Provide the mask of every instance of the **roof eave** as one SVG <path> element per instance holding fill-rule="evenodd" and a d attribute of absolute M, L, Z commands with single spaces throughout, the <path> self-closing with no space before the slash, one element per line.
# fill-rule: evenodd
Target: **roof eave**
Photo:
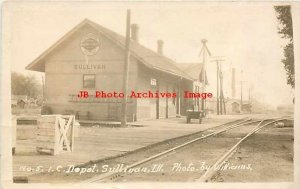
<path fill-rule="evenodd" d="M 90 22 L 86 19 L 79 24 L 74 27 L 68 32 L 64 35 L 55 43 L 47 49 L 39 56 L 28 65 L 24 68 L 26 69 L 34 71 L 45 72 L 45 70 L 35 70 L 34 67 L 35 65 L 39 65 L 40 62 L 43 63 L 42 61 L 48 54 L 50 52 L 58 46 L 64 41 L 64 39 L 68 38 L 70 36 L 75 32 L 83 25 L 86 23 L 88 23 Z"/>
<path fill-rule="evenodd" d="M 41 72 L 45 72 L 45 66 L 43 61 L 48 54 L 54 49 L 61 44 L 64 40 L 75 32 L 83 25 L 87 23 L 88 24 L 96 29 L 98 29 L 97 28 L 96 24 L 91 21 L 87 19 L 83 20 L 83 21 L 68 32 L 62 37 L 54 44 L 51 46 L 38 57 L 31 63 L 25 67 L 25 69 L 35 71 Z M 150 68 L 162 71 L 167 73 L 193 81 L 193 78 L 188 75 L 184 72 L 182 70 L 183 74 L 183 75 L 172 72 L 171 71 L 158 68 L 148 63 L 143 58 L 138 55 L 132 50 L 130 48 L 130 53 L 136 58 L 144 64 Z M 100 31 L 101 33 L 120 47 L 124 49 L 125 49 L 125 45 L 119 41 L 114 40 L 113 38 L 104 32 Z M 174 66 L 176 66 L 174 62 Z M 41 66 L 38 65 L 43 65 Z"/>
<path fill-rule="evenodd" d="M 41 72 L 45 72 L 45 67 L 44 62 L 41 62 L 42 60 L 38 61 L 34 61 L 25 67 L 26 70 L 36 71 Z"/>
<path fill-rule="evenodd" d="M 193 79 L 186 76 L 180 75 L 173 72 L 169 72 L 171 71 L 160 69 L 162 68 L 153 67 L 153 69 L 154 69 L 168 73 L 172 75 L 174 75 L 178 77 L 184 78 L 188 80 L 193 81 Z"/>

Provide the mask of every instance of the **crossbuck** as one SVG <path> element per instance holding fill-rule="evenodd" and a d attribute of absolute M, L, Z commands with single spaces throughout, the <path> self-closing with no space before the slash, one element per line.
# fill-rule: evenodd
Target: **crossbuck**
<path fill-rule="evenodd" d="M 70 152 L 73 151 L 74 131 L 74 126 L 75 116 L 71 115 L 72 116 L 66 116 L 62 115 L 62 116 L 57 117 L 55 125 L 56 137 L 55 136 L 56 144 L 56 148 L 58 153 L 66 151 L 66 152 Z"/>

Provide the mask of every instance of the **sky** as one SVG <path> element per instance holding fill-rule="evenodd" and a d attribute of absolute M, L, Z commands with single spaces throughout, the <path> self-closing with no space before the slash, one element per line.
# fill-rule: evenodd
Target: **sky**
<path fill-rule="evenodd" d="M 286 83 L 286 74 L 281 60 L 283 56 L 282 47 L 284 43 L 277 32 L 278 24 L 272 3 L 251 3 L 247 4 L 239 3 L 234 4 L 224 3 L 216 3 L 212 4 L 206 3 L 152 3 L 148 2 L 127 4 L 121 3 L 47 3 L 20 3 L 7 5 L 6 10 L 10 12 L 9 20 L 10 40 L 12 54 L 11 61 L 11 70 L 28 74 L 35 74 L 39 80 L 41 73 L 25 70 L 25 67 L 67 32 L 86 18 L 123 35 L 125 35 L 126 9 L 130 7 L 132 23 L 139 24 L 139 42 L 150 49 L 156 50 L 157 40 L 164 40 L 164 55 L 179 63 L 192 62 L 202 62 L 202 57 L 198 57 L 202 46 L 201 39 L 207 39 L 207 46 L 213 56 L 222 56 L 224 60 L 222 64 L 224 79 L 224 87 L 225 97 L 231 97 L 231 68 L 236 68 L 237 97 L 240 97 L 240 81 L 243 80 L 243 91 L 244 99 L 248 99 L 248 92 L 251 87 L 251 97 L 257 99 L 275 107 L 280 104 L 292 103 L 293 91 Z M 216 64 L 208 59 L 206 61 L 209 82 L 208 91 L 215 93 L 216 89 Z"/>

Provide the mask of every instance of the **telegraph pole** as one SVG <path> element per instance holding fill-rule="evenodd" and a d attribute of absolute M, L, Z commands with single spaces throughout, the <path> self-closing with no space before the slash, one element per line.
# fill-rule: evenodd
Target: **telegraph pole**
<path fill-rule="evenodd" d="M 222 82 L 220 76 L 221 72 L 221 68 L 220 65 L 221 61 L 223 61 L 225 60 L 220 58 L 222 57 L 214 57 L 217 59 L 213 60 L 212 61 L 212 62 L 216 62 L 217 68 L 217 95 L 217 115 L 219 115 L 221 111 L 221 115 L 222 113 L 222 106 L 221 102 L 222 102 L 220 98 L 222 93 L 221 94 L 222 90 L 222 88 L 220 93 L 220 84 L 222 87 Z"/>
<path fill-rule="evenodd" d="M 220 101 L 219 99 L 220 107 L 220 113 L 222 116 L 223 112 L 223 98 L 222 93 L 223 95 L 222 91 L 223 93 L 223 84 L 222 86 L 223 82 L 222 84 L 223 81 L 222 76 L 222 72 L 220 72 Z"/>
<path fill-rule="evenodd" d="M 250 87 L 248 90 L 248 100 L 250 104 Z"/>
<path fill-rule="evenodd" d="M 243 71 L 241 71 L 241 94 L 240 107 L 242 113 L 243 98 L 243 79 L 242 81 L 243 78 L 242 77 Z"/>
<path fill-rule="evenodd" d="M 241 107 L 240 108 L 242 112 L 243 99 L 243 90 L 242 92 L 243 81 L 241 81 L 241 100 L 240 101 Z"/>
<path fill-rule="evenodd" d="M 232 74 L 231 77 L 231 94 L 232 92 L 231 96 L 233 100 L 234 99 L 236 94 L 236 90 L 235 79 L 235 68 L 233 68 L 230 70 L 232 71 L 231 74 Z"/>
<path fill-rule="evenodd" d="M 222 67 L 220 64 L 220 85 L 221 83 L 220 90 L 221 95 L 220 93 L 221 103 L 220 101 L 221 105 L 221 112 L 223 115 L 223 111 L 225 115 L 226 113 L 226 109 L 224 97 L 223 86 L 223 74 Z"/>
<path fill-rule="evenodd" d="M 129 9 L 127 10 L 126 27 L 126 32 L 125 51 L 125 57 L 124 64 L 123 83 L 123 89 L 124 97 L 122 101 L 121 121 L 121 126 L 126 126 L 127 118 L 127 98 L 128 82 L 129 66 L 130 62 L 129 57 L 130 59 L 130 50 L 129 52 L 130 46 L 130 18 L 131 14 Z"/>
<path fill-rule="evenodd" d="M 217 59 L 216 63 L 217 61 L 217 115 L 219 115 L 219 62 Z"/>
<path fill-rule="evenodd" d="M 206 81 L 207 83 L 206 78 L 206 55 L 207 53 L 210 57 L 211 55 L 211 54 L 206 45 L 207 41 L 206 39 L 202 39 L 202 41 L 201 41 L 203 45 L 202 44 L 202 48 L 199 55 L 201 55 L 202 53 L 203 59 L 203 64 L 202 73 L 202 77 L 201 79 L 199 78 L 201 81 L 202 79 L 202 93 L 205 93 L 206 89 Z M 202 111 L 205 111 L 206 107 L 205 109 L 205 99 L 202 98 Z"/>
<path fill-rule="evenodd" d="M 221 70 L 220 75 L 220 84 L 221 82 L 220 91 L 221 95 L 220 93 L 220 98 L 221 102 L 220 100 L 221 108 L 221 114 L 223 114 L 223 108 L 224 110 L 224 114 L 226 114 L 226 109 L 224 97 L 223 88 L 223 73 Z"/>
<path fill-rule="evenodd" d="M 203 94 L 206 90 L 206 52 L 205 54 L 206 47 L 205 49 L 207 40 L 205 39 L 202 40 L 203 46 L 203 61 L 202 76 L 202 92 Z M 205 109 L 205 101 L 202 97 L 202 111 L 206 110 Z"/>
<path fill-rule="evenodd" d="M 44 103 L 45 95 L 45 88 L 44 77 L 42 74 L 41 78 L 42 76 L 42 103 Z"/>

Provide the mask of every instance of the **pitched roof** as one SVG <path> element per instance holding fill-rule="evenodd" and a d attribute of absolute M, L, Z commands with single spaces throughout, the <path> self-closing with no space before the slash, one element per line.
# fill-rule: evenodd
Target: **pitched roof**
<path fill-rule="evenodd" d="M 131 54 L 135 57 L 141 62 L 150 68 L 162 71 L 171 74 L 191 80 L 193 79 L 187 74 L 177 67 L 175 62 L 172 60 L 151 50 L 136 42 L 131 40 L 130 46 L 130 50 Z M 87 24 L 93 27 L 102 34 L 109 39 L 119 46 L 124 49 L 125 47 L 125 37 L 113 31 L 106 28 L 87 19 L 85 19 L 79 24 L 66 34 L 54 44 L 33 61 L 33 62 L 26 66 L 26 69 L 36 71 L 45 72 L 45 61 L 43 61 L 50 52 L 51 52 L 62 43 L 69 37 L 82 27 Z"/>
<path fill-rule="evenodd" d="M 202 71 L 203 65 L 203 63 L 177 63 L 176 65 L 184 72 L 194 79 L 195 80 L 199 79 L 199 76 Z"/>

